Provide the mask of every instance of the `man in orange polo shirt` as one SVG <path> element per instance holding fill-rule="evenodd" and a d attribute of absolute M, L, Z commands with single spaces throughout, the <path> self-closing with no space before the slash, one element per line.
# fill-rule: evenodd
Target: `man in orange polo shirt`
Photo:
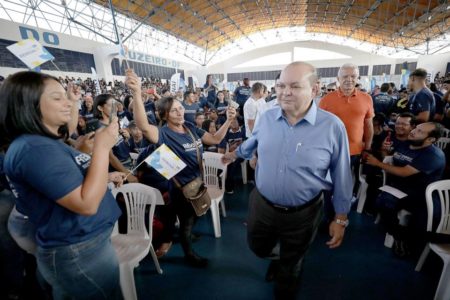
<path fill-rule="evenodd" d="M 351 160 L 351 165 L 357 178 L 359 167 L 360 155 L 363 150 L 370 150 L 373 136 L 373 128 L 372 119 L 374 115 L 373 103 L 371 97 L 367 93 L 359 91 L 355 88 L 359 75 L 359 70 L 356 65 L 347 63 L 341 66 L 339 70 L 337 79 L 340 85 L 339 89 L 326 95 L 321 101 L 319 107 L 334 114 L 339 117 L 344 124 L 346 129 L 349 141 Z"/>

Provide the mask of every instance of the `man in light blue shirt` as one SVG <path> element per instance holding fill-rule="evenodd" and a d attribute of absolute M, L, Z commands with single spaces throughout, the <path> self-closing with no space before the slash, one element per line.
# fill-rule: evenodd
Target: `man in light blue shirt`
<path fill-rule="evenodd" d="M 350 156 L 347 135 L 343 123 L 334 115 L 317 108 L 313 100 L 318 91 L 317 76 L 314 66 L 301 62 L 293 62 L 284 69 L 276 86 L 277 98 L 280 106 L 268 110 L 261 116 L 252 136 L 233 152 L 224 154 L 223 162 L 230 162 L 238 157 L 248 159 L 257 151 L 258 159 L 256 171 L 256 187 L 250 195 L 248 226 L 248 240 L 250 248 L 257 256 L 274 258 L 265 279 L 275 281 L 275 299 L 295 299 L 303 257 L 314 237 L 322 215 L 322 191 L 327 190 L 332 191 L 335 216 L 329 227 L 331 238 L 326 244 L 331 248 L 336 248 L 341 244 L 348 221 L 347 214 L 350 209 L 352 193 L 352 178 L 350 168 Z M 274 249 L 279 244 L 279 253 Z"/>

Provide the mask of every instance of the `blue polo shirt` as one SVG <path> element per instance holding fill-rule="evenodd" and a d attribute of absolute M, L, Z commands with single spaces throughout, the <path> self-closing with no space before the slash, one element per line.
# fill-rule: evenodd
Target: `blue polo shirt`
<path fill-rule="evenodd" d="M 38 135 L 22 135 L 14 140 L 6 154 L 4 164 L 4 170 L 9 179 L 10 185 L 16 198 L 16 206 L 18 211 L 27 216 L 37 229 L 36 236 L 37 244 L 44 248 L 49 248 L 77 243 L 88 240 L 113 227 L 120 214 L 120 209 L 108 188 L 105 193 L 96 214 L 92 216 L 82 216 L 67 209 L 56 202 L 83 184 L 91 159 L 89 155 L 80 152 L 58 140 Z"/>

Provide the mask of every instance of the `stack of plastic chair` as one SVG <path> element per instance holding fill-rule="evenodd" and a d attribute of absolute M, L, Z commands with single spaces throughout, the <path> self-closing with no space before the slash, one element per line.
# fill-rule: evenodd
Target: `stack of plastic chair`
<path fill-rule="evenodd" d="M 127 212 L 127 234 L 119 234 L 117 230 L 117 222 L 111 238 L 112 243 L 116 251 L 120 266 L 120 283 L 125 300 L 131 300 L 137 299 L 137 296 L 134 279 L 134 269 L 138 266 L 140 261 L 150 252 L 159 275 L 163 273 L 160 266 L 152 244 L 152 229 L 154 213 L 156 205 L 165 205 L 161 193 L 157 189 L 138 183 L 130 183 L 118 188 L 111 190 L 115 198 L 119 193 L 123 194 Z M 149 213 L 146 215 L 146 209 L 149 205 Z M 146 222 L 148 223 L 148 232 L 146 228 Z"/>
<path fill-rule="evenodd" d="M 215 237 L 217 238 L 221 237 L 221 229 L 220 218 L 219 203 L 221 203 L 222 211 L 223 216 L 226 217 L 225 203 L 223 201 L 225 189 L 225 182 L 226 176 L 227 166 L 222 163 L 221 159 L 223 155 L 218 153 L 208 152 L 203 152 L 203 159 L 204 181 L 211 199 L 211 206 L 210 208 L 212 216 Z M 221 169 L 221 173 L 219 172 Z"/>
<path fill-rule="evenodd" d="M 433 231 L 433 212 L 434 208 L 432 194 L 437 193 L 440 201 L 441 213 L 440 220 L 435 232 L 439 234 L 445 234 L 450 235 L 450 180 L 442 180 L 429 184 L 426 190 L 426 199 L 428 216 L 427 223 L 427 231 L 429 232 Z M 439 300 L 450 299 L 450 244 L 439 244 L 428 242 L 422 253 L 415 270 L 420 271 L 430 251 L 430 249 L 440 256 L 444 263 L 444 264 L 439 282 L 434 299 Z"/>

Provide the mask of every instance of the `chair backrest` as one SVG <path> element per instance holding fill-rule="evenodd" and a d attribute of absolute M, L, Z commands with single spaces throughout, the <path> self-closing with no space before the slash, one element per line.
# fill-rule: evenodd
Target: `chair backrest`
<path fill-rule="evenodd" d="M 392 166 L 393 162 L 393 156 L 387 156 L 383 159 L 383 163 L 387 164 L 391 164 Z M 383 177 L 383 185 L 386 185 L 387 174 L 386 173 L 383 169 L 382 171 Z"/>
<path fill-rule="evenodd" d="M 139 183 L 130 183 L 114 189 L 112 191 L 115 198 L 119 193 L 123 194 L 126 206 L 127 214 L 127 234 L 133 233 L 134 234 L 141 234 L 146 238 L 152 239 L 152 229 L 154 213 L 156 205 L 164 205 L 163 197 L 158 189 Z M 145 211 L 147 205 L 150 205 L 148 220 L 148 226 L 149 230 L 148 233 L 145 226 L 146 216 Z"/>
<path fill-rule="evenodd" d="M 437 228 L 436 233 L 450 234 L 450 193 L 449 195 L 450 187 L 450 180 L 442 180 L 431 183 L 427 186 L 426 193 L 426 199 L 428 216 L 427 227 L 427 231 L 432 231 L 433 215 L 433 211 L 434 207 L 432 198 L 433 192 L 437 192 L 440 201 L 441 213 L 441 217 Z"/>
<path fill-rule="evenodd" d="M 450 138 L 450 129 L 445 128 L 441 129 L 443 130 L 443 134 L 442 137 L 449 138 Z"/>
<path fill-rule="evenodd" d="M 438 139 L 436 143 L 436 146 L 443 150 L 445 150 L 445 149 L 450 142 L 450 138 L 442 137 Z"/>
<path fill-rule="evenodd" d="M 203 152 L 203 159 L 204 181 L 206 185 L 220 186 L 219 185 L 218 170 L 222 170 L 221 176 L 222 180 L 222 188 L 224 188 L 224 183 L 226 176 L 226 172 L 227 168 L 225 164 L 222 163 L 221 159 L 223 154 L 211 152 Z"/>

